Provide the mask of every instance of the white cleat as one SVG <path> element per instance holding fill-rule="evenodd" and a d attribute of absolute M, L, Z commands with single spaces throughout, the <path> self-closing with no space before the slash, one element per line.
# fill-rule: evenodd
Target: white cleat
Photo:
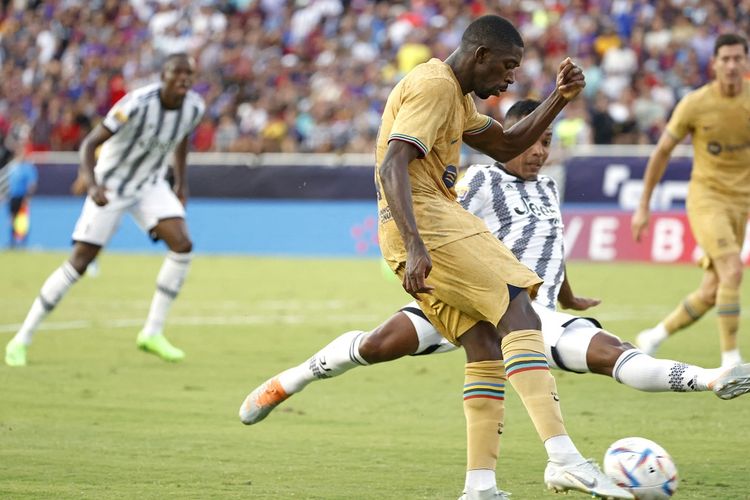
<path fill-rule="evenodd" d="M 636 338 L 636 345 L 641 351 L 650 356 L 654 355 L 663 340 L 661 333 L 658 329 L 658 326 L 654 328 L 641 331 Z"/>
<path fill-rule="evenodd" d="M 581 463 L 572 465 L 559 465 L 549 461 L 544 474 L 544 481 L 548 489 L 558 492 L 565 492 L 571 490 L 583 492 L 597 498 L 611 500 L 634 500 L 633 494 L 615 484 L 612 479 L 605 475 L 593 460 L 587 460 Z"/>
<path fill-rule="evenodd" d="M 709 388 L 720 398 L 725 400 L 729 400 L 750 392 L 750 363 L 735 366 L 725 371 L 716 379 L 709 384 Z"/>
<path fill-rule="evenodd" d="M 290 395 L 285 392 L 279 381 L 278 377 L 273 377 L 255 389 L 247 396 L 239 410 L 239 416 L 241 421 L 246 425 L 251 425 L 262 421 L 274 408 L 287 399 Z"/>
<path fill-rule="evenodd" d="M 482 490 L 466 489 L 458 500 L 510 500 L 510 493 L 498 490 L 494 487 Z"/>

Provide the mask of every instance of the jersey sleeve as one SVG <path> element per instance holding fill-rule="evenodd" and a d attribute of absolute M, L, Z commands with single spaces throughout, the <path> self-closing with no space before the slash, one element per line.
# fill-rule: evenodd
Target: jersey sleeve
<path fill-rule="evenodd" d="M 404 141 L 413 145 L 419 150 L 419 157 L 423 158 L 430 152 L 436 140 L 438 132 L 449 115 L 452 99 L 446 97 L 451 95 L 455 90 L 453 83 L 446 79 L 440 78 L 431 78 L 424 80 L 418 80 L 404 86 L 403 95 L 401 105 L 394 120 L 388 139 L 389 143 L 394 140 Z"/>
<path fill-rule="evenodd" d="M 109 111 L 101 124 L 113 134 L 116 133 L 134 117 L 138 110 L 137 105 L 138 100 L 134 98 L 132 94 L 128 94 L 118 101 Z"/>
<path fill-rule="evenodd" d="M 206 106 L 205 105 L 205 101 L 200 97 L 196 97 L 196 98 L 191 108 L 191 120 L 188 133 L 193 131 L 201 121 L 205 113 Z"/>
<path fill-rule="evenodd" d="M 467 116 L 463 133 L 465 135 L 476 135 L 488 129 L 491 125 L 493 121 L 491 117 L 479 113 L 476 108 L 474 101 L 469 93 L 469 95 L 465 96 L 466 102 Z"/>
<path fill-rule="evenodd" d="M 456 186 L 458 201 L 465 209 L 472 213 L 477 214 L 485 203 L 485 190 L 482 188 L 487 181 L 484 168 L 475 166 L 471 166 L 463 177 L 459 181 Z"/>
<path fill-rule="evenodd" d="M 667 125 L 666 130 L 672 137 L 678 141 L 682 140 L 686 136 L 693 131 L 692 114 L 690 111 L 692 107 L 690 104 L 692 100 L 689 94 L 677 104 Z"/>

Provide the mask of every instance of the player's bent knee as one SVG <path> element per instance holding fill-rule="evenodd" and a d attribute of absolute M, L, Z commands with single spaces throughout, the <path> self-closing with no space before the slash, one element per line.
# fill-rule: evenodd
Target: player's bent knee
<path fill-rule="evenodd" d="M 718 289 L 717 285 L 709 288 L 703 288 L 699 289 L 698 295 L 701 300 L 706 304 L 710 306 L 714 306 L 716 302 L 716 296 Z"/>
<path fill-rule="evenodd" d="M 488 322 L 479 322 L 462 335 L 457 338 L 465 350 L 468 362 L 472 362 L 502 359 L 502 354 L 500 348 L 500 337 L 496 328 Z"/>
<path fill-rule="evenodd" d="M 73 251 L 69 260 L 72 267 L 81 275 L 83 275 L 89 265 L 96 257 L 101 248 L 102 247 L 86 243 L 76 242 L 74 246 Z"/>
<path fill-rule="evenodd" d="M 593 336 L 589 345 L 586 355 L 587 364 L 590 372 L 611 376 L 613 368 L 621 355 L 628 350 L 634 348 L 631 344 L 622 342 L 619 338 L 603 331 L 601 331 Z"/>
<path fill-rule="evenodd" d="M 371 364 L 380 363 L 395 360 L 413 353 L 415 349 L 409 349 L 408 345 L 393 338 L 379 330 L 376 330 L 364 336 L 359 345 L 359 355 L 366 361 Z"/>
<path fill-rule="evenodd" d="M 192 251 L 193 245 L 192 241 L 188 238 L 187 238 L 176 241 L 177 242 L 170 246 L 170 250 L 176 253 L 189 253 Z"/>
<path fill-rule="evenodd" d="M 510 302 L 507 310 L 501 319 L 498 328 L 503 335 L 513 331 L 522 330 L 541 330 L 542 325 L 539 316 L 533 308 L 530 300 L 525 293 L 520 295 Z"/>

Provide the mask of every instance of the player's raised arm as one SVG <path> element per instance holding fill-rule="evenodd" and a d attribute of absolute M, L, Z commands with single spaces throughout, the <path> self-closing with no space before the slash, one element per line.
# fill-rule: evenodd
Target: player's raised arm
<path fill-rule="evenodd" d="M 522 153 L 532 145 L 544 132 L 567 103 L 578 95 L 585 86 L 585 78 L 582 70 L 567 57 L 561 64 L 557 78 L 557 87 L 547 98 L 543 103 L 530 114 L 506 130 L 498 123 L 493 121 L 487 129 L 477 134 L 466 133 L 463 137 L 465 143 L 500 162 L 506 162 Z"/>
<path fill-rule="evenodd" d="M 433 288 L 425 284 L 425 280 L 431 271 L 432 263 L 426 247 L 419 233 L 414 213 L 408 169 L 409 163 L 420 155 L 421 151 L 411 144 L 400 140 L 390 141 L 384 160 L 378 169 L 382 190 L 394 221 L 400 233 L 407 251 L 406 268 L 402 285 L 406 291 L 419 301 L 418 293 L 430 293 Z"/>
<path fill-rule="evenodd" d="M 639 204 L 631 219 L 631 228 L 633 237 L 636 242 L 640 242 L 644 232 L 648 226 L 650 215 L 650 202 L 654 189 L 663 176 L 666 169 L 672 152 L 678 142 L 666 129 L 662 134 L 654 150 L 650 156 L 647 165 L 644 175 L 643 184 L 643 189 Z"/>
<path fill-rule="evenodd" d="M 87 192 L 94 202 L 99 206 L 104 206 L 108 201 L 103 186 L 97 184 L 94 173 L 94 168 L 96 164 L 95 152 L 97 148 L 110 138 L 114 134 L 110 130 L 100 123 L 84 138 L 81 144 L 79 153 L 80 157 L 80 163 L 78 176 L 84 184 Z"/>

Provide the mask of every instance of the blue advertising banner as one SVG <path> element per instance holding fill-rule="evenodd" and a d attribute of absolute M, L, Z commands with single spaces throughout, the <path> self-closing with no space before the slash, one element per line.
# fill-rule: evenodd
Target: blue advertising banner
<path fill-rule="evenodd" d="M 643 188 L 643 177 L 648 159 L 646 156 L 589 156 L 585 157 L 573 157 L 566 161 L 564 199 L 565 203 L 606 205 L 632 211 L 637 207 Z M 687 185 L 690 177 L 692 158 L 686 157 L 676 157 L 671 160 L 662 180 L 656 188 L 652 197 L 652 209 L 666 210 L 684 207 L 684 203 L 687 193 Z"/>
<path fill-rule="evenodd" d="M 329 257 L 380 257 L 380 251 L 377 240 L 376 203 L 374 198 L 369 201 L 282 201 L 191 199 L 187 206 L 187 224 L 197 253 L 273 255 Z M 30 200 L 30 229 L 27 244 L 28 249 L 51 250 L 69 250 L 71 246 L 71 234 L 82 207 L 83 198 L 38 196 Z M 163 244 L 154 244 L 133 221 L 129 214 L 125 214 L 121 225 L 106 250 L 134 252 L 164 252 Z M 8 212 L 4 210 L 6 216 L 0 217 L 0 247 L 8 246 L 10 233 Z"/>

